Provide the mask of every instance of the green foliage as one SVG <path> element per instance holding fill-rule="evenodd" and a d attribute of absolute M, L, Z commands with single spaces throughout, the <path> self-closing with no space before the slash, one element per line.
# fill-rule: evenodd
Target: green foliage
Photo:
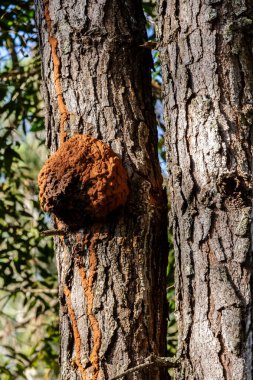
<path fill-rule="evenodd" d="M 49 370 L 52 379 L 58 376 L 58 346 L 57 291 L 56 270 L 53 257 L 52 241 L 41 238 L 40 231 L 47 228 L 45 218 L 40 209 L 38 200 L 37 177 L 38 170 L 41 165 L 41 157 L 45 156 L 45 152 L 39 146 L 43 139 L 37 132 L 43 129 L 42 104 L 39 93 L 40 60 L 38 55 L 34 19 L 33 1 L 22 1 L 11 2 L 2 0 L 0 7 L 0 27 L 1 39 L 0 52 L 2 56 L 0 68 L 0 105 L 1 109 L 0 142 L 0 242 L 1 246 L 0 263 L 0 327 L 1 335 L 0 366 L 1 380 L 28 378 L 44 379 Z"/>
<path fill-rule="evenodd" d="M 152 23 L 152 27 L 155 24 L 156 14 L 157 1 L 155 0 L 142 0 L 143 9 L 146 15 L 147 24 L 147 28 L 149 28 L 151 25 Z"/>

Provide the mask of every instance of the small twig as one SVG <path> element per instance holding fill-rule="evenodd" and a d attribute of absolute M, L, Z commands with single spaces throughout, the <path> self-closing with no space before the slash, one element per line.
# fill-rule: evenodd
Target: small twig
<path fill-rule="evenodd" d="M 0 292 L 1 291 L 13 294 L 20 292 L 26 293 L 43 294 L 56 294 L 58 293 L 58 289 L 46 288 L 25 288 L 21 287 L 16 289 L 11 290 L 6 288 L 0 288 Z"/>
<path fill-rule="evenodd" d="M 166 291 L 171 290 L 169 289 L 175 288 L 175 283 L 171 285 L 166 288 Z"/>
<path fill-rule="evenodd" d="M 157 42 L 148 41 L 143 44 L 141 45 L 138 45 L 143 48 L 151 50 L 153 49 L 157 50 L 158 44 Z"/>
<path fill-rule="evenodd" d="M 41 235 L 44 236 L 64 236 L 66 233 L 66 231 L 64 230 L 50 229 L 52 230 L 47 230 L 41 231 Z"/>
<path fill-rule="evenodd" d="M 33 289 L 31 288 L 22 288 L 23 291 L 26 292 L 38 294 L 42 293 L 43 294 L 56 294 L 58 293 L 58 289 L 53 289 L 47 288 L 49 289 L 45 288 L 46 289 L 42 288 Z"/>
<path fill-rule="evenodd" d="M 152 353 L 145 361 L 145 362 L 127 370 L 116 376 L 111 378 L 110 380 L 116 380 L 122 378 L 122 377 L 137 371 L 139 371 L 146 368 L 154 366 L 175 368 L 179 366 L 179 358 L 177 357 L 173 358 L 163 357 L 159 357 L 153 354 Z"/>

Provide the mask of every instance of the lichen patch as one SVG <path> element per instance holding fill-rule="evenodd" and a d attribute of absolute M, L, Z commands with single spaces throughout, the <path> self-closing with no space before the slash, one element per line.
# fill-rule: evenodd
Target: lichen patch
<path fill-rule="evenodd" d="M 102 220 L 114 210 L 120 206 L 125 204 L 129 191 L 126 171 L 122 164 L 121 160 L 111 149 L 108 145 L 101 141 L 86 135 L 76 135 L 63 144 L 45 163 L 39 174 L 38 181 L 40 192 L 39 196 L 41 205 L 43 210 L 54 214 L 65 223 L 71 225 L 79 225 L 86 220 Z"/>

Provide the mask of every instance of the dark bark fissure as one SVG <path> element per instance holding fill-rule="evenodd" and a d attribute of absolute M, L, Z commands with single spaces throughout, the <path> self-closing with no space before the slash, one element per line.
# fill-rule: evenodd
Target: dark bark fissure
<path fill-rule="evenodd" d="M 171 200 L 175 247 L 177 308 L 176 312 L 179 332 L 179 347 L 182 352 L 181 368 L 176 370 L 176 379 L 252 379 L 252 335 L 251 329 L 252 313 L 251 291 L 252 283 L 252 264 L 250 240 L 250 216 L 252 208 L 252 129 L 253 117 L 252 98 L 253 84 L 252 61 L 252 39 L 253 7 L 250 1 L 232 1 L 214 2 L 173 0 L 159 2 L 160 26 L 160 49 L 164 86 L 164 103 L 167 152 L 170 176 Z"/>
<path fill-rule="evenodd" d="M 101 223 L 86 223 L 77 232 L 65 227 L 60 220 L 55 219 L 55 228 L 66 230 L 65 236 L 55 237 L 60 293 L 61 367 L 61 379 L 109 379 L 126 369 L 143 362 L 151 353 L 164 356 L 166 349 L 166 272 L 167 252 L 166 201 L 157 154 L 157 135 L 151 93 L 150 73 L 151 55 L 140 46 L 146 39 L 145 22 L 140 1 L 70 1 L 66 4 L 61 4 L 54 0 L 36 1 L 36 12 L 41 52 L 47 135 L 48 145 L 52 154 L 59 148 L 59 137 L 69 138 L 76 134 L 89 134 L 108 143 L 121 158 L 128 173 L 130 192 L 127 204 L 111 214 Z M 126 376 L 130 379 L 167 379 L 166 369 L 154 367 Z"/>

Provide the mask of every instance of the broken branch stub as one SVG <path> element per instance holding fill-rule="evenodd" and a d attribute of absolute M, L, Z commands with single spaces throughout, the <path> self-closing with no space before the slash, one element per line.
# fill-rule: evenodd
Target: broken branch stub
<path fill-rule="evenodd" d="M 71 225 L 79 226 L 86 221 L 102 220 L 115 209 L 125 204 L 129 193 L 126 170 L 123 166 L 120 158 L 113 152 L 109 146 L 102 141 L 86 135 L 76 135 L 63 143 L 60 147 L 45 163 L 38 176 L 38 182 L 40 191 L 39 196 L 42 209 L 46 212 L 53 213 L 66 224 Z"/>

